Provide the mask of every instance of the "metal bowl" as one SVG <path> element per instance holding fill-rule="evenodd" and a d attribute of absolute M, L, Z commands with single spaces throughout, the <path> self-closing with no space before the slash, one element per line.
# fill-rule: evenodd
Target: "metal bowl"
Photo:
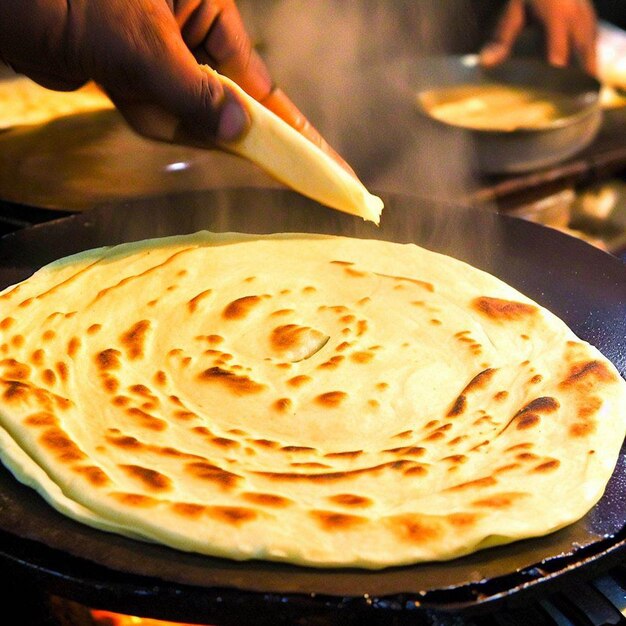
<path fill-rule="evenodd" d="M 433 123 L 439 125 L 441 133 L 463 133 L 470 136 L 477 158 L 477 169 L 485 173 L 518 173 L 542 168 L 556 164 L 576 154 L 591 143 L 599 131 L 602 120 L 602 110 L 600 104 L 600 82 L 575 67 L 560 68 L 554 67 L 537 58 L 529 57 L 513 58 L 494 68 L 486 68 L 481 66 L 476 55 L 458 56 L 429 57 L 416 62 L 411 71 L 410 83 L 418 111 Z M 539 127 L 522 127 L 511 130 L 486 130 L 454 126 L 433 118 L 421 101 L 420 94 L 436 89 L 463 85 L 478 86 L 494 83 L 517 87 L 549 90 L 561 96 L 566 96 L 570 105 L 567 113 Z"/>

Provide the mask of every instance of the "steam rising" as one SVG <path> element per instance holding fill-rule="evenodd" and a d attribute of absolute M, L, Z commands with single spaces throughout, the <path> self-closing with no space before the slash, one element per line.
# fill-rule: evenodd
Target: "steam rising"
<path fill-rule="evenodd" d="M 347 159 L 367 185 L 377 190 L 407 193 L 440 200 L 456 200 L 466 194 L 474 183 L 471 146 L 462 134 L 443 136 L 420 118 L 414 103 L 414 63 L 426 55 L 475 50 L 478 40 L 478 15 L 475 2 L 459 1 L 364 0 L 358 1 L 324 0 L 278 0 L 259 2 L 244 0 L 239 4 L 246 22 L 276 80 L 342 155 Z"/>

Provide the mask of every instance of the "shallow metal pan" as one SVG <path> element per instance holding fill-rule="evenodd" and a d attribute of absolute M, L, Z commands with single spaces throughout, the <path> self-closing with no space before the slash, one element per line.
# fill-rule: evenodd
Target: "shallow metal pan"
<path fill-rule="evenodd" d="M 323 570 L 260 562 L 237 562 L 183 553 L 162 546 L 146 544 L 91 529 L 57 513 L 0 467 L 0 562 L 30 574 L 37 583 L 75 600 L 120 611 L 180 620 L 233 623 L 254 614 L 256 623 L 279 623 L 283 619 L 323 616 L 328 620 L 364 619 L 378 616 L 403 621 L 429 610 L 468 612 L 513 605 L 568 585 L 574 578 L 590 576 L 626 557 L 626 451 L 623 447 L 616 471 L 601 502 L 581 521 L 552 535 L 488 550 L 446 563 L 432 563 L 373 572 L 350 569 Z M 96 246 L 200 230 L 257 232 L 319 232 L 411 242 L 460 258 L 503 279 L 557 314 L 582 338 L 594 344 L 626 375 L 626 266 L 616 258 L 571 237 L 533 223 L 477 209 L 438 205 L 408 197 L 384 196 L 386 207 L 380 227 L 327 209 L 287 190 L 236 189 L 144 199 L 100 208 L 17 232 L 0 240 L 0 288 L 27 277 L 34 269 L 61 256 Z"/>
<path fill-rule="evenodd" d="M 539 58 L 527 57 L 514 57 L 493 68 L 485 68 L 481 66 L 476 55 L 428 57 L 391 69 L 396 85 L 403 83 L 412 92 L 416 108 L 433 125 L 438 126 L 441 141 L 452 141 L 447 135 L 464 135 L 470 140 L 475 153 L 475 167 L 478 172 L 489 174 L 509 174 L 520 173 L 555 165 L 580 152 L 594 140 L 601 126 L 603 113 L 600 103 L 600 82 L 576 67 L 556 68 Z M 566 97 L 572 102 L 573 112 L 564 117 L 558 118 L 540 128 L 521 128 L 513 130 L 480 130 L 457 127 L 435 120 L 421 103 L 417 94 L 440 88 L 463 85 L 477 86 L 493 83 L 517 87 L 547 90 Z"/>

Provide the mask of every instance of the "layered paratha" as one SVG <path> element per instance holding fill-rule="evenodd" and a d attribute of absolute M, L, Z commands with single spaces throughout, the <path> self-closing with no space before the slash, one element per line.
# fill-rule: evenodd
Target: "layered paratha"
<path fill-rule="evenodd" d="M 626 429 L 626 384 L 610 361 L 547 310 L 493 276 L 457 260 L 414 245 L 319 235 L 220 235 L 204 232 L 87 251 L 55 262 L 0 294 L 0 418 L 3 460 L 17 478 L 37 489 L 53 507 L 89 525 L 185 550 L 235 559 L 263 559 L 319 567 L 348 566 L 375 568 L 456 557 L 490 546 L 549 533 L 583 517 L 601 497 L 617 460 Z"/>

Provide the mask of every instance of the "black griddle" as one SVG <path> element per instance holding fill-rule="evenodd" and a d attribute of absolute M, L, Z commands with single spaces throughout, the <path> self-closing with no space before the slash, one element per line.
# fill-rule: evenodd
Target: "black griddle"
<path fill-rule="evenodd" d="M 360 623 L 372 619 L 414 622 L 434 611 L 452 615 L 464 615 L 522 606 L 530 600 L 567 588 L 604 571 L 626 559 L 626 450 L 623 446 L 618 465 L 601 501 L 581 521 L 552 535 L 487 550 L 449 562 L 392 568 L 376 572 L 348 569 L 323 570 L 262 562 L 238 562 L 186 553 L 98 531 L 65 518 L 46 504 L 34 491 L 18 483 L 9 472 L 0 467 L 0 560 L 50 591 L 92 606 L 168 619 L 230 624 L 254 617 L 254 624 L 307 623 L 305 619 L 325 619 L 324 623 Z M 0 288 L 24 279 L 41 266 L 60 257 L 94 247 L 200 230 L 253 232 L 315 232 L 411 242 L 464 260 L 501 278 L 562 318 L 580 337 L 597 346 L 626 377 L 626 266 L 618 259 L 572 237 L 529 222 L 483 210 L 429 202 L 412 197 L 386 196 L 381 227 L 328 209 L 290 191 L 263 189 L 230 189 L 143 199 L 109 205 L 21 230 L 0 239 Z"/>

